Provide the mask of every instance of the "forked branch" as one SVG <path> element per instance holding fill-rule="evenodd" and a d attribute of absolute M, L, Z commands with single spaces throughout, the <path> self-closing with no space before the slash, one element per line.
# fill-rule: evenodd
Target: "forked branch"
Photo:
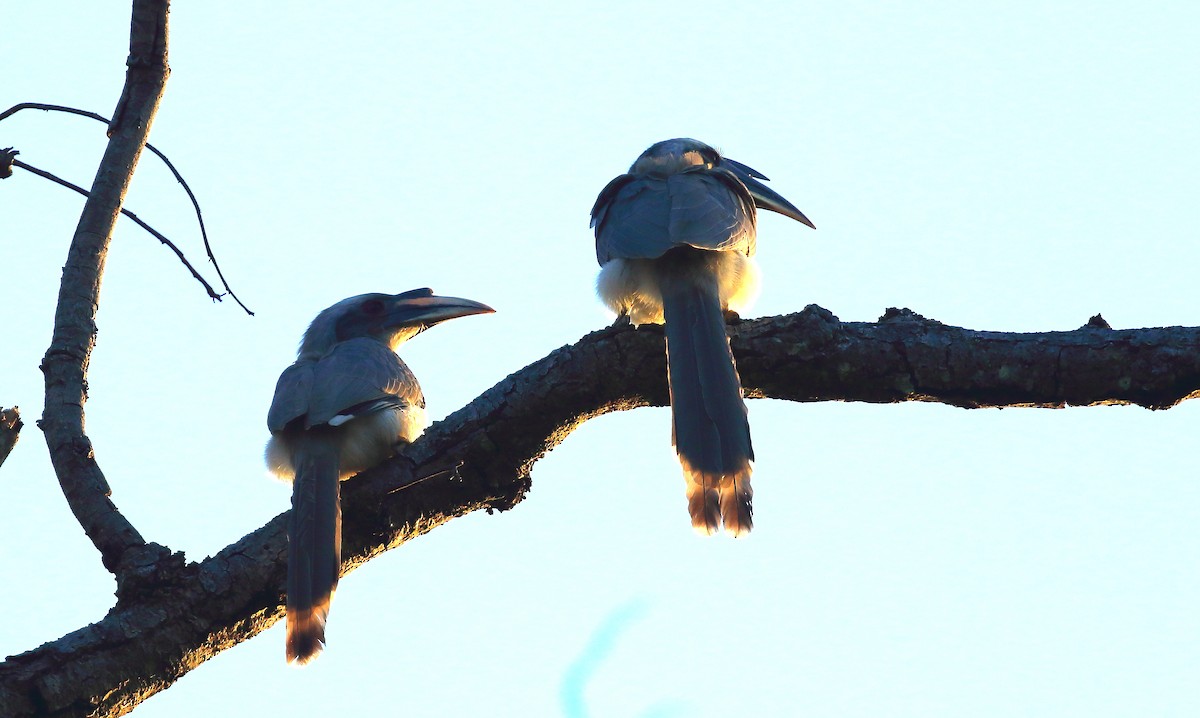
<path fill-rule="evenodd" d="M 1127 403 L 1162 409 L 1200 395 L 1200 327 L 1125 330 L 1085 327 L 1074 331 L 1021 334 L 972 331 L 943 325 L 905 311 L 892 311 L 877 323 L 844 323 L 817 306 L 795 314 L 743 322 L 731 328 L 732 343 L 748 396 L 802 401 L 937 401 L 960 406 L 1058 406 Z M 667 403 L 663 335 L 656 327 L 597 331 L 511 375 L 429 430 L 403 454 L 344 483 L 344 572 L 452 519 L 476 510 L 507 510 L 529 492 L 533 464 L 586 420 L 603 413 Z M 201 563 L 185 563 L 181 554 L 160 557 L 125 585 L 117 605 L 104 619 L 0 665 L 0 714 L 11 716 L 120 715 L 215 654 L 263 631 L 282 616 L 286 552 L 285 515 L 280 516 Z"/>

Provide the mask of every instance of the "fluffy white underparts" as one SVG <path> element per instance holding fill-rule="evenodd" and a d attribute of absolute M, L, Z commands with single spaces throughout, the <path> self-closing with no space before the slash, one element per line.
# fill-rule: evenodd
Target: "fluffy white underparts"
<path fill-rule="evenodd" d="M 663 324 L 663 306 L 661 292 L 661 274 L 665 271 L 676 271 L 676 267 L 664 257 L 653 259 L 612 259 L 602 267 L 597 280 L 597 291 L 602 301 L 615 313 L 628 315 L 634 326 L 646 323 Z M 696 250 L 707 254 L 707 261 L 692 271 L 715 272 L 717 279 L 722 311 L 746 312 L 757 298 L 760 290 L 760 270 L 752 258 L 738 252 Z"/>
<path fill-rule="evenodd" d="M 350 418 L 340 415 L 334 419 L 344 419 L 335 423 L 331 419 L 329 426 L 336 429 L 335 435 L 339 448 L 339 475 L 343 479 L 377 464 L 390 457 L 396 444 L 414 442 L 429 424 L 425 410 L 417 406 L 409 406 L 402 409 L 388 409 Z M 295 472 L 287 431 L 271 436 L 266 448 L 266 463 L 272 474 L 285 481 L 293 480 Z"/>

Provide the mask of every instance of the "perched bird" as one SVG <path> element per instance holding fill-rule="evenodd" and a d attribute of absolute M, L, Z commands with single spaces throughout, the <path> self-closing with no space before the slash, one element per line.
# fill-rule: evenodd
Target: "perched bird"
<path fill-rule="evenodd" d="M 394 351 L 401 343 L 430 327 L 449 319 L 495 311 L 486 305 L 466 299 L 434 296 L 430 289 L 417 289 L 394 295 L 374 293 L 350 297 L 320 312 L 305 332 L 296 361 L 281 374 L 267 418 L 271 435 L 265 451 L 268 468 L 281 479 L 293 480 L 292 509 L 288 525 L 287 616 L 286 654 L 288 662 L 308 663 L 324 648 L 326 618 L 339 576 L 341 544 L 340 480 L 376 465 L 391 456 L 398 445 L 414 441 L 427 426 L 424 397 L 416 378 Z"/>
<path fill-rule="evenodd" d="M 725 332 L 726 314 L 742 311 L 757 294 L 759 271 L 752 259 L 756 238 L 756 207 L 771 210 L 816 228 L 796 207 L 760 181 L 768 178 L 749 167 L 723 156 L 707 144 L 682 137 L 656 143 L 640 155 L 627 172 L 611 181 L 600 193 L 590 214 L 599 265 L 598 294 L 611 310 L 635 324 L 665 323 L 674 445 L 687 482 L 687 500 L 694 529 L 708 535 L 723 527 L 736 537 L 752 530 L 751 462 L 754 457 L 740 382 Z"/>

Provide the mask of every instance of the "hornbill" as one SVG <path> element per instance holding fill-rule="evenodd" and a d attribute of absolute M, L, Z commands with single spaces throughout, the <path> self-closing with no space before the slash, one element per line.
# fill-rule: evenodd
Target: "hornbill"
<path fill-rule="evenodd" d="M 760 181 L 768 178 L 747 166 L 723 156 L 709 145 L 686 137 L 655 143 L 639 156 L 627 173 L 616 177 L 601 191 L 591 211 L 591 225 L 595 232 L 597 259 L 601 267 L 596 288 L 607 307 L 634 324 L 663 323 L 665 328 L 674 445 L 686 477 L 688 506 L 694 529 L 710 535 L 722 526 L 736 537 L 752 530 L 751 462 L 754 457 L 740 382 L 725 332 L 725 316 L 745 309 L 758 293 L 759 270 L 753 260 L 756 236 L 756 207 L 771 210 L 816 228 L 796 207 Z"/>
<path fill-rule="evenodd" d="M 272 435 L 265 449 L 268 468 L 280 478 L 293 481 L 292 508 L 288 524 L 286 657 L 289 662 L 308 663 L 325 645 L 325 623 L 340 571 L 341 529 L 339 481 L 388 459 L 399 445 L 414 441 L 427 426 L 424 397 L 416 378 L 394 351 L 402 342 L 447 319 L 495 311 L 483 304 L 460 298 L 435 296 L 425 287 L 394 295 L 373 293 L 346 298 L 319 313 L 303 335 L 296 361 L 280 375 L 268 416 L 268 427 Z"/>

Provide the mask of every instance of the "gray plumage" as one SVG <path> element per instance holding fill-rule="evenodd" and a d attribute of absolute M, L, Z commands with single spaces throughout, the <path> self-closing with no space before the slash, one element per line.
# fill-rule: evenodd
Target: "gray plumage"
<path fill-rule="evenodd" d="M 348 298 L 320 312 L 306 331 L 296 361 L 281 374 L 267 418 L 272 437 L 265 450 L 268 466 L 276 475 L 293 481 L 292 511 L 289 522 L 286 659 L 304 664 L 316 656 L 324 646 L 327 614 L 340 573 L 341 525 L 339 481 L 386 460 L 398 445 L 415 440 L 426 426 L 425 401 L 415 376 L 395 353 L 395 347 L 430 326 L 452 318 L 494 311 L 485 305 L 465 299 L 434 296 L 429 289 L 418 289 L 396 295 L 366 294 Z"/>
<path fill-rule="evenodd" d="M 614 258 L 657 258 L 674 248 L 683 246 L 720 251 L 738 251 L 751 256 L 755 248 L 755 214 L 753 200 L 748 191 L 731 172 L 687 168 L 678 174 L 663 176 L 625 174 L 612 181 L 601 194 L 593 211 L 593 225 L 596 229 L 597 261 L 602 265 Z"/>
<path fill-rule="evenodd" d="M 657 143 L 641 154 L 628 173 L 615 178 L 602 190 L 591 212 L 600 271 L 598 291 L 608 306 L 634 323 L 665 323 L 674 444 L 686 477 L 689 512 L 696 530 L 710 535 L 723 525 L 733 536 L 743 535 L 752 529 L 751 466 L 754 456 L 740 382 L 725 332 L 725 312 L 742 310 L 756 295 L 758 271 L 751 259 L 756 243 L 756 207 L 770 209 L 812 226 L 799 209 L 759 181 L 767 178 L 749 167 L 724 157 L 703 142 L 684 138 Z"/>
<path fill-rule="evenodd" d="M 334 343 L 327 351 L 314 350 L 303 354 L 279 378 L 274 400 L 268 414 L 268 428 L 277 433 L 294 420 L 302 419 L 305 430 L 328 423 L 336 417 L 386 409 L 413 406 L 424 408 L 425 400 L 415 376 L 389 346 L 374 337 L 360 337 Z"/>

